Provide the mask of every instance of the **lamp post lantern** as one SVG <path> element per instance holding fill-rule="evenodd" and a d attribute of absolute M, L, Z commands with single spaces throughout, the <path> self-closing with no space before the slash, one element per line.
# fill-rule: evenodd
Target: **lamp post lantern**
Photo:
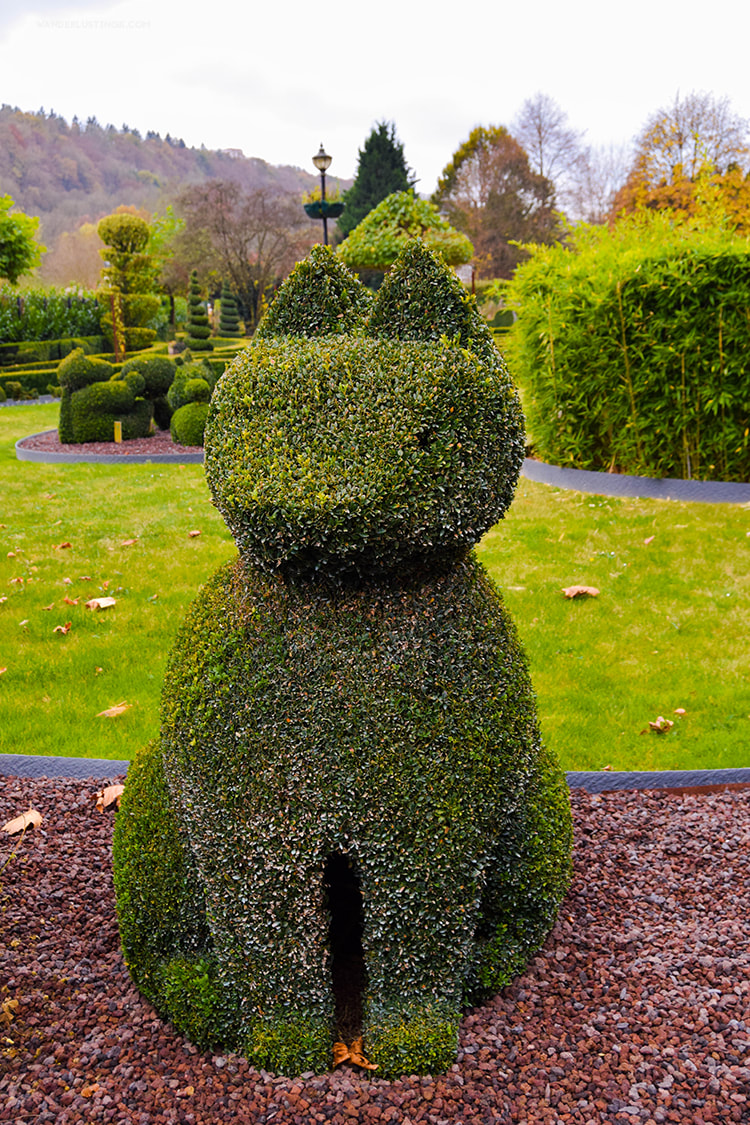
<path fill-rule="evenodd" d="M 324 245 L 328 245 L 327 224 L 327 216 L 325 202 L 325 174 L 332 161 L 332 157 L 325 152 L 322 142 L 320 148 L 317 154 L 312 159 L 315 166 L 320 173 L 321 179 L 321 206 L 324 238 Z"/>

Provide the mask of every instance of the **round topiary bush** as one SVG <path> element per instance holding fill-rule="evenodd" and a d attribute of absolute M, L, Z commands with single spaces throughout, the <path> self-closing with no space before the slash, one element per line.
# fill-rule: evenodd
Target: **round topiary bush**
<path fill-rule="evenodd" d="M 172 416 L 170 424 L 170 429 L 173 441 L 178 444 L 188 446 L 202 446 L 204 442 L 204 435 L 208 411 L 208 402 L 204 401 L 190 401 L 176 410 Z M 202 382 L 207 386 L 203 380 L 194 380 L 195 383 Z"/>
<path fill-rule="evenodd" d="M 123 948 L 135 980 L 160 1011 L 202 1046 L 242 1051 L 255 1066 L 291 1074 L 330 1067 L 333 1042 L 363 1037 L 368 1056 L 384 1077 L 445 1070 L 455 1059 L 461 1009 L 500 989 L 518 973 L 549 930 L 570 877 L 571 825 L 565 778 L 540 739 L 526 663 L 514 627 L 470 547 L 509 504 L 523 454 L 522 418 L 508 374 L 465 307 L 445 266 L 419 245 L 393 284 L 432 274 L 411 324 L 387 334 L 379 303 L 397 300 L 385 290 L 368 323 L 352 318 L 352 334 L 317 337 L 306 305 L 285 319 L 286 338 L 261 338 L 229 367 L 210 403 L 206 445 L 207 480 L 241 550 L 199 593 L 173 648 L 164 686 L 161 737 L 138 756 L 115 826 L 114 867 Z M 433 319 L 442 312 L 453 339 L 441 338 Z M 145 845 L 159 822 L 158 841 Z"/>

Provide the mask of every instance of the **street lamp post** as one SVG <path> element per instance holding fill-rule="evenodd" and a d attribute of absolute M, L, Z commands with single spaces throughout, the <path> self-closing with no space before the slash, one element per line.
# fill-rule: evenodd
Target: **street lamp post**
<path fill-rule="evenodd" d="M 318 153 L 312 159 L 315 166 L 320 173 L 321 179 L 321 192 L 322 214 L 324 241 L 324 245 L 328 245 L 327 223 L 327 219 L 325 203 L 325 174 L 332 161 L 332 157 L 325 152 L 322 141 Z"/>

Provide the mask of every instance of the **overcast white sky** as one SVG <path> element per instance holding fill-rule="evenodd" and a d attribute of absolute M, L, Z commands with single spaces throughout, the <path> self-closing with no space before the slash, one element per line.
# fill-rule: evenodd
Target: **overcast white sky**
<path fill-rule="evenodd" d="M 107 3 L 91 0 L 24 0 L 0 0 L 0 101 L 25 110 L 53 109 L 69 121 L 73 115 L 183 137 L 188 145 L 242 149 L 246 155 L 314 170 L 310 159 L 322 141 L 333 160 L 329 175 L 354 176 L 359 148 L 376 120 L 393 120 L 422 194 L 428 194 L 454 151 L 475 125 L 509 125 L 525 99 L 540 90 L 554 99 L 591 144 L 628 143 L 652 112 L 694 89 L 728 97 L 736 114 L 750 118 L 750 67 L 747 62 L 750 5 L 738 0 L 683 0 L 679 5 L 657 0 L 632 0 L 627 4 L 608 4 L 600 0 L 523 0 L 424 5 L 402 0 L 324 4 L 319 0 L 255 0 L 251 3 L 135 0 Z"/>

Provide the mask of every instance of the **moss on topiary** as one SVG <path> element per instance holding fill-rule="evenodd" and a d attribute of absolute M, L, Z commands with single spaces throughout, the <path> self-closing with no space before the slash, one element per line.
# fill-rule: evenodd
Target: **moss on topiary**
<path fill-rule="evenodd" d="M 363 963 L 362 1026 L 366 1051 L 383 1077 L 440 1071 L 454 1062 L 461 1009 L 507 984 L 544 940 L 569 881 L 571 839 L 565 775 L 541 743 L 525 658 L 501 599 L 469 548 L 509 504 L 524 449 L 520 410 L 510 380 L 443 266 L 441 275 L 416 247 L 411 269 L 433 277 L 407 327 L 398 308 L 396 330 L 375 310 L 366 336 L 260 338 L 230 366 L 211 402 L 205 455 L 211 490 L 240 546 L 240 557 L 221 568 L 198 595 L 176 640 L 163 686 L 161 738 L 136 773 L 136 794 L 119 810 L 115 866 L 123 944 L 136 981 L 146 974 L 149 998 L 197 1042 L 241 1051 L 257 1066 L 289 1073 L 326 1069 L 342 1017 L 332 983 L 342 943 Z M 143 856 L 147 832 L 168 806 L 164 853 Z M 163 882 L 171 933 L 152 918 Z M 332 871 L 347 871 L 346 900 Z M 407 286 L 408 272 L 395 267 L 396 285 Z M 442 314 L 450 340 L 434 329 Z"/>

